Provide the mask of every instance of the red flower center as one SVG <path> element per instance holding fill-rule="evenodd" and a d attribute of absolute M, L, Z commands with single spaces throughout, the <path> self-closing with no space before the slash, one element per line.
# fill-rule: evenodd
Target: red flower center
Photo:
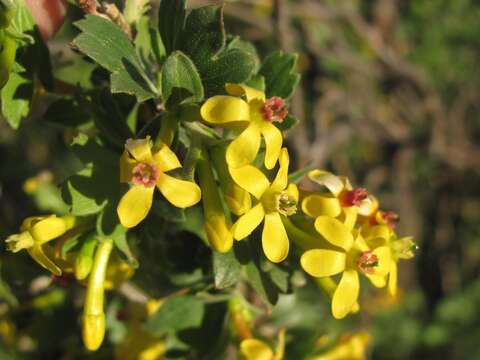
<path fill-rule="evenodd" d="M 371 251 L 364 251 L 360 256 L 357 261 L 357 265 L 360 270 L 367 274 L 370 274 L 374 273 L 374 268 L 378 266 L 378 257 Z"/>
<path fill-rule="evenodd" d="M 366 189 L 362 188 L 356 188 L 356 189 L 349 191 L 344 191 L 339 197 L 342 206 L 344 207 L 359 206 L 361 202 L 367 198 L 368 197 L 368 193 Z"/>
<path fill-rule="evenodd" d="M 136 185 L 142 185 L 146 187 L 151 187 L 155 186 L 159 176 L 159 171 L 155 165 L 147 163 L 139 163 L 133 168 L 132 175 L 132 182 Z"/>
<path fill-rule="evenodd" d="M 288 111 L 285 106 L 285 102 L 281 97 L 274 96 L 267 100 L 261 108 L 260 111 L 266 121 L 271 122 L 281 122 L 285 119 L 288 114 Z"/>
<path fill-rule="evenodd" d="M 379 223 L 376 216 L 380 215 L 381 219 L 385 222 L 386 225 L 393 229 L 395 228 L 399 220 L 399 216 L 396 212 L 392 211 L 379 211 L 378 214 L 374 214 L 370 219 L 370 224 L 373 225 L 379 225 Z"/>

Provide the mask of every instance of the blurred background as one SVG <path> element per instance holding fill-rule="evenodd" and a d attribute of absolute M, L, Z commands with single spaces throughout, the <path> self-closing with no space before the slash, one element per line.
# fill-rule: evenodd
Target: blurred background
<path fill-rule="evenodd" d="M 400 214 L 399 234 L 414 236 L 419 248 L 414 259 L 400 263 L 400 290 L 396 299 L 374 290 L 363 293 L 361 314 L 342 321 L 331 320 L 325 299 L 306 291 L 302 299 L 282 298 L 271 319 L 287 324 L 287 334 L 310 341 L 322 342 L 321 335 L 366 330 L 371 336 L 368 357 L 372 359 L 480 359 L 480 118 L 480 2 L 472 0 L 240 0 L 225 2 L 226 25 L 229 31 L 255 43 L 262 57 L 279 48 L 299 54 L 297 67 L 303 79 L 291 102 L 291 111 L 301 122 L 286 135 L 296 168 L 311 166 L 328 169 L 350 178 L 354 184 L 365 187 L 380 199 L 383 208 Z M 34 114 L 16 133 L 0 118 L 0 238 L 15 232 L 21 219 L 39 211 L 64 211 L 65 204 L 60 201 L 54 183 L 60 181 L 74 166 L 71 156 L 65 149 L 65 132 L 41 121 L 40 115 Z M 2 245 L 2 277 L 10 280 L 0 284 L 0 295 L 10 306 L 40 283 L 32 282 L 36 265 L 26 257 L 6 255 Z M 33 323 L 27 310 L 17 321 L 17 326 L 36 326 L 62 336 L 62 328 L 49 323 L 53 315 L 71 325 L 77 321 L 64 304 Z M 35 342 L 56 342 L 51 333 L 38 339 L 25 338 L 25 347 L 35 346 Z M 287 348 L 287 357 L 296 360 L 303 342 L 297 341 Z M 7 344 L 10 322 L 0 321 L 0 335 Z M 191 6 L 220 2 L 190 0 Z M 53 51 L 63 43 L 54 40 L 50 45 Z M 51 344 L 44 353 L 49 355 L 56 344 Z M 70 302 L 57 293 L 59 303 Z M 14 287 L 15 297 L 7 284 Z M 23 181 L 35 177 L 29 184 Z"/>

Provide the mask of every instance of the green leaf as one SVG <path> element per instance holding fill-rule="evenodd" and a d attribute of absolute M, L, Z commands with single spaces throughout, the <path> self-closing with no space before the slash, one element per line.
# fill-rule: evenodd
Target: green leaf
<path fill-rule="evenodd" d="M 297 59 L 297 55 L 295 54 L 285 53 L 280 50 L 269 55 L 264 61 L 258 74 L 265 76 L 266 90 L 267 97 L 278 96 L 287 99 L 292 95 L 300 79 L 300 76 L 294 69 Z"/>
<path fill-rule="evenodd" d="M 257 51 L 255 47 L 251 42 L 242 40 L 238 36 L 234 36 L 229 42 L 227 46 L 227 49 L 238 49 L 250 54 L 253 58 L 255 63 L 253 70 L 254 73 L 258 72 L 258 71 L 260 67 L 260 60 Z"/>
<path fill-rule="evenodd" d="M 1 101 L 1 108 L 2 114 L 9 124 L 16 130 L 19 126 L 21 121 L 28 116 L 30 110 L 30 106 L 33 96 L 34 89 L 33 84 L 30 79 L 19 73 L 13 72 L 10 75 L 9 79 L 3 88 L 0 93 Z"/>
<path fill-rule="evenodd" d="M 162 0 L 160 4 L 159 13 L 159 31 L 167 53 L 168 54 L 177 49 L 177 43 L 184 26 L 186 11 L 186 0 Z"/>
<path fill-rule="evenodd" d="M 179 51 L 176 51 L 169 56 L 162 67 L 162 94 L 164 102 L 167 104 L 167 108 L 177 105 L 192 102 L 200 102 L 204 96 L 204 91 L 200 76 L 194 64 L 186 55 Z"/>
<path fill-rule="evenodd" d="M 32 37 L 36 24 L 24 0 L 17 0 L 13 2 L 14 6 L 14 10 L 15 14 L 7 30 L 11 36 L 15 38 L 20 45 L 30 44 L 34 44 L 34 38 Z"/>
<path fill-rule="evenodd" d="M 315 168 L 315 166 L 313 165 L 309 165 L 304 168 L 300 170 L 298 170 L 294 172 L 289 174 L 288 178 L 288 182 L 298 184 L 304 177 L 307 173 Z"/>
<path fill-rule="evenodd" d="M 103 67 L 111 72 L 111 88 L 113 93 L 122 92 L 136 96 L 139 102 L 155 97 L 158 93 L 158 91 L 147 76 L 143 68 L 132 44 L 124 32 L 110 21 L 98 16 L 90 15 L 74 24 L 83 32 L 72 41 L 76 47 Z"/>
<path fill-rule="evenodd" d="M 299 121 L 298 118 L 295 117 L 291 115 L 287 115 L 287 117 L 281 122 L 276 122 L 275 125 L 282 131 L 286 131 L 291 129 L 297 125 Z"/>
<path fill-rule="evenodd" d="M 70 204 L 72 214 L 80 216 L 98 213 L 108 204 L 117 204 L 120 196 L 120 184 L 118 179 L 119 169 L 119 156 L 107 149 L 94 139 L 90 138 L 81 133 L 74 141 L 72 145 L 72 149 L 75 154 L 86 166 L 76 174 L 67 179 L 63 187 L 62 197 L 66 203 Z"/>
<path fill-rule="evenodd" d="M 233 248 L 228 253 L 213 252 L 213 265 L 214 281 L 216 289 L 223 289 L 235 285 L 239 281 L 241 273 L 241 264 L 236 258 Z"/>
<path fill-rule="evenodd" d="M 182 43 L 181 48 L 192 60 L 196 66 L 202 79 L 206 95 L 209 96 L 223 92 L 225 83 L 229 82 L 236 83 L 241 83 L 247 81 L 252 75 L 255 69 L 255 56 L 251 53 L 251 49 L 247 50 L 245 45 L 240 43 L 237 48 L 234 43 L 231 47 L 226 47 L 226 35 L 223 20 L 223 7 L 213 6 L 206 6 L 192 10 L 187 18 L 184 31 L 182 37 Z"/>
<path fill-rule="evenodd" d="M 155 335 L 159 335 L 164 332 L 171 332 L 194 328 L 198 328 L 202 323 L 203 317 L 204 317 L 205 307 L 202 301 L 193 296 L 183 296 L 179 297 L 173 297 L 167 300 L 159 309 L 159 310 L 148 319 L 144 326 L 145 330 Z"/>

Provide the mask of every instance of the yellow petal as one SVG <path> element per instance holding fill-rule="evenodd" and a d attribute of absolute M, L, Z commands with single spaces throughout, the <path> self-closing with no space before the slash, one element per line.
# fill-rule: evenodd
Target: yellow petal
<path fill-rule="evenodd" d="M 315 221 L 315 228 L 319 234 L 323 236 L 327 241 L 336 246 L 338 246 L 348 251 L 352 247 L 354 240 L 352 235 L 350 229 L 338 220 L 330 217 L 324 216 L 319 216 Z"/>
<path fill-rule="evenodd" d="M 157 186 L 164 197 L 175 206 L 180 208 L 184 208 L 192 206 L 199 202 L 201 198 L 201 188 L 195 183 L 190 181 L 182 180 L 176 178 L 168 175 L 161 172 L 157 181 Z"/>
<path fill-rule="evenodd" d="M 224 124 L 232 122 L 245 121 L 250 121 L 250 108 L 249 104 L 240 98 L 229 96 L 214 96 L 206 101 L 200 110 L 202 118 L 207 122 L 214 124 Z"/>
<path fill-rule="evenodd" d="M 358 273 L 354 270 L 346 270 L 343 274 L 339 284 L 334 294 L 332 301 L 332 313 L 335 318 L 339 319 L 343 318 L 350 312 L 357 301 L 359 293 L 359 280 Z"/>
<path fill-rule="evenodd" d="M 120 182 L 122 182 L 126 183 L 131 182 L 133 169 L 137 163 L 137 161 L 133 160 L 129 155 L 128 151 L 124 151 L 121 157 L 120 158 Z"/>
<path fill-rule="evenodd" d="M 288 181 L 289 158 L 288 150 L 286 148 L 282 148 L 280 153 L 279 160 L 279 168 L 276 176 L 270 188 L 274 191 L 279 191 L 283 190 L 287 187 Z"/>
<path fill-rule="evenodd" d="M 267 122 L 263 122 L 261 126 L 261 132 L 264 138 L 266 147 L 265 160 L 264 159 L 266 169 L 272 169 L 275 165 L 280 154 L 281 149 L 283 140 L 282 134 L 280 130 L 276 126 L 271 123 Z"/>
<path fill-rule="evenodd" d="M 380 288 L 382 288 L 386 286 L 386 278 L 387 277 L 373 274 L 366 274 L 367 277 L 375 287 Z"/>
<path fill-rule="evenodd" d="M 31 227 L 30 232 L 36 243 L 41 244 L 54 239 L 62 235 L 66 232 L 66 225 L 64 220 L 53 215 L 36 223 Z"/>
<path fill-rule="evenodd" d="M 153 159 L 154 163 L 160 171 L 165 172 L 175 169 L 180 168 L 181 165 L 175 153 L 165 144 L 161 142 L 158 142 L 159 149 L 153 155 Z"/>
<path fill-rule="evenodd" d="M 32 226 L 36 223 L 49 217 L 47 216 L 34 216 L 32 217 L 28 217 L 24 219 L 20 227 L 20 232 L 29 231 Z"/>
<path fill-rule="evenodd" d="M 28 252 L 33 259 L 40 265 L 44 268 L 49 271 L 54 275 L 56 276 L 60 276 L 62 275 L 62 271 L 54 262 L 50 260 L 44 252 L 41 246 L 40 245 L 36 245 L 32 247 L 27 249 Z"/>
<path fill-rule="evenodd" d="M 375 267 L 375 274 L 381 276 L 386 276 L 388 273 L 390 269 L 392 260 L 390 247 L 386 246 L 382 246 L 373 250 L 373 254 L 377 256 L 378 258 L 378 266 Z"/>
<path fill-rule="evenodd" d="M 257 168 L 251 165 L 249 165 L 239 168 L 230 168 L 229 170 L 231 175 L 233 179 L 239 186 L 247 191 L 255 197 L 255 198 L 260 199 L 267 189 L 269 188 L 270 184 L 268 180 L 264 174 Z"/>
<path fill-rule="evenodd" d="M 235 96 L 240 96 L 245 95 L 248 102 L 249 102 L 254 99 L 256 99 L 264 101 L 265 99 L 265 93 L 261 91 L 245 85 L 239 84 L 228 83 L 224 86 L 228 94 Z"/>
<path fill-rule="evenodd" d="M 397 291 L 397 280 L 398 274 L 397 263 L 393 260 L 390 265 L 389 277 L 388 282 L 388 290 L 391 296 L 395 296 Z"/>
<path fill-rule="evenodd" d="M 152 161 L 152 157 L 150 145 L 150 137 L 148 136 L 143 139 L 129 139 L 126 141 L 125 148 L 137 161 L 142 162 L 148 162 Z"/>
<path fill-rule="evenodd" d="M 266 256 L 271 262 L 278 263 L 282 261 L 287 257 L 289 250 L 289 239 L 281 219 L 280 214 L 274 212 L 265 215 L 264 225 L 262 235 L 262 244 L 263 250 Z"/>
<path fill-rule="evenodd" d="M 353 247 L 358 251 L 362 252 L 369 251 L 370 249 L 368 246 L 361 233 L 357 233 L 354 242 Z"/>
<path fill-rule="evenodd" d="M 357 217 L 357 208 L 354 206 L 351 207 L 347 207 L 342 209 L 343 211 L 338 219 L 345 224 L 345 226 L 351 230 L 353 229 L 356 223 Z"/>
<path fill-rule="evenodd" d="M 274 359 L 272 360 L 281 360 L 284 358 L 285 346 L 285 329 L 283 328 L 281 328 L 279 332 L 278 337 L 276 349 Z"/>
<path fill-rule="evenodd" d="M 248 211 L 251 207 L 251 195 L 245 190 L 236 184 L 232 182 L 225 187 L 224 192 L 224 198 L 227 205 L 233 214 L 239 216 L 243 214 Z"/>
<path fill-rule="evenodd" d="M 299 199 L 299 191 L 297 185 L 293 183 L 292 183 L 290 184 L 289 184 L 286 190 L 287 194 L 293 198 L 297 203 Z"/>
<path fill-rule="evenodd" d="M 259 203 L 239 218 L 236 222 L 232 227 L 232 232 L 235 239 L 239 240 L 243 239 L 253 232 L 257 228 L 264 218 L 265 214 L 263 207 L 261 203 Z"/>
<path fill-rule="evenodd" d="M 368 195 L 368 197 L 362 201 L 358 207 L 358 213 L 363 216 L 367 217 L 373 214 L 378 208 L 378 202 L 374 196 L 370 195 Z"/>
<path fill-rule="evenodd" d="M 346 253 L 332 250 L 314 249 L 305 252 L 301 257 L 301 266 L 307 273 L 315 277 L 321 277 L 332 276 L 345 270 L 346 264 Z"/>
<path fill-rule="evenodd" d="M 136 226 L 146 217 L 151 207 L 152 203 L 154 187 L 149 188 L 142 186 L 132 186 L 129 190 L 122 198 L 119 203 L 117 209 L 117 213 L 121 223 L 124 227 L 129 228 Z"/>
<path fill-rule="evenodd" d="M 314 218 L 322 215 L 332 217 L 337 217 L 341 212 L 341 207 L 339 201 L 336 197 L 330 195 L 324 194 L 326 195 L 310 195 L 304 198 L 302 202 L 302 211 L 306 214 Z"/>
<path fill-rule="evenodd" d="M 260 147 L 261 137 L 258 126 L 253 123 L 251 123 L 236 139 L 231 142 L 227 149 L 226 158 L 229 167 L 238 168 L 252 163 L 255 159 L 258 153 Z"/>
<path fill-rule="evenodd" d="M 250 338 L 252 339 L 247 339 L 242 341 L 240 345 L 240 353 L 244 356 L 245 360 L 272 360 L 274 355 L 272 349 L 266 344 L 262 341 L 256 339 Z"/>
<path fill-rule="evenodd" d="M 386 225 L 377 225 L 373 226 L 369 226 L 364 228 L 362 232 L 363 235 L 367 241 L 369 243 L 369 239 L 378 238 L 382 238 L 385 242 L 390 239 L 391 235 L 391 229 Z"/>
<path fill-rule="evenodd" d="M 341 178 L 329 172 L 322 170 L 313 170 L 308 173 L 308 177 L 313 181 L 320 185 L 324 186 L 331 192 L 337 197 L 344 188 L 344 183 Z"/>

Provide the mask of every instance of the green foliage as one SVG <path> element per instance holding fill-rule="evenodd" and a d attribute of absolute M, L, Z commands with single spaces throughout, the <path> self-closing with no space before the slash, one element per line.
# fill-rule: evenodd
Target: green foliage
<path fill-rule="evenodd" d="M 271 54 L 265 59 L 259 71 L 259 73 L 265 77 L 266 93 L 268 97 L 277 96 L 287 99 L 291 96 L 300 79 L 300 76 L 294 69 L 297 59 L 297 55 L 285 53 L 279 51 Z"/>
<path fill-rule="evenodd" d="M 75 25 L 83 32 L 72 42 L 78 49 L 97 62 L 97 63 L 111 72 L 111 88 L 113 93 L 121 92 L 133 95 L 137 97 L 138 101 L 143 101 L 155 97 L 158 91 L 146 74 L 144 69 L 132 44 L 124 33 L 116 26 L 112 22 L 97 16 L 87 16 L 84 20 L 80 20 Z"/>

